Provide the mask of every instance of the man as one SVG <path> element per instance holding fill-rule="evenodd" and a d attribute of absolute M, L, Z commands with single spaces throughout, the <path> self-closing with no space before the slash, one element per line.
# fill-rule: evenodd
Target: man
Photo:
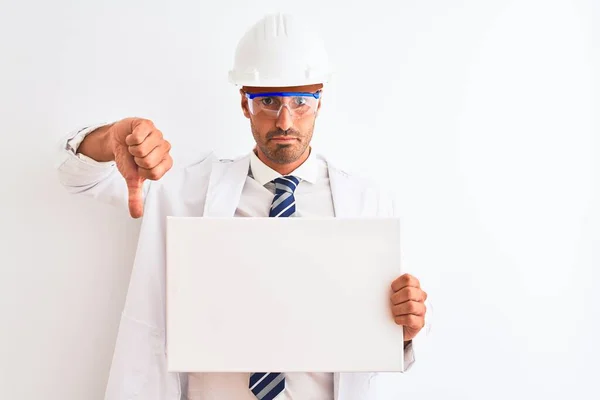
<path fill-rule="evenodd" d="M 251 154 L 232 161 L 219 160 L 211 153 L 204 154 L 199 162 L 177 171 L 170 155 L 170 144 L 151 120 L 128 118 L 107 125 L 89 127 L 71 135 L 66 145 L 65 160 L 59 168 L 62 183 L 70 192 L 84 194 L 115 204 L 128 204 L 131 216 L 135 218 L 144 217 L 125 307 L 122 316 L 106 394 L 106 400 L 247 399 L 314 399 L 333 400 L 384 399 L 386 391 L 377 385 L 377 373 L 303 373 L 191 374 L 173 373 L 166 370 L 165 337 L 165 216 L 306 217 L 394 216 L 394 202 L 373 186 L 343 172 L 314 152 L 310 144 L 324 89 L 332 73 L 323 44 L 307 25 L 287 15 L 267 15 L 255 24 L 240 41 L 230 78 L 240 89 L 242 111 L 249 122 L 256 145 Z M 425 324 L 427 294 L 423 291 L 417 278 L 406 273 L 391 282 L 390 315 L 399 326 L 398 336 L 405 341 L 405 366 L 409 366 L 414 362 L 412 341 Z"/>

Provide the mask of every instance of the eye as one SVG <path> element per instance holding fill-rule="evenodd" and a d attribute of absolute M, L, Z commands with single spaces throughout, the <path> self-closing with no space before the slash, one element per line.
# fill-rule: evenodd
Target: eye
<path fill-rule="evenodd" d="M 297 106 L 301 106 L 306 104 L 306 99 L 303 97 L 295 97 L 294 100 L 294 105 Z"/>
<path fill-rule="evenodd" d="M 262 105 L 269 106 L 273 104 L 274 102 L 273 98 L 271 97 L 265 97 L 261 99 L 261 101 Z"/>

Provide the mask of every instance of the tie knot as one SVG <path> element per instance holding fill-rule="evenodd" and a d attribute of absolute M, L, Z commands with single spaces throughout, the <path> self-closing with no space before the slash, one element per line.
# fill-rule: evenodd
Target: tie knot
<path fill-rule="evenodd" d="M 291 175 L 275 178 L 273 181 L 276 191 L 281 192 L 285 192 L 294 193 L 295 190 L 300 182 L 300 179 Z"/>

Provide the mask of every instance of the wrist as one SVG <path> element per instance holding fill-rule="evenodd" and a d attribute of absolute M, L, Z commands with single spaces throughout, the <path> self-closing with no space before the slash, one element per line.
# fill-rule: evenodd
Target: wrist
<path fill-rule="evenodd" d="M 110 132 L 110 127 L 113 125 L 107 125 L 96 129 L 88 134 L 82 141 L 77 149 L 77 153 L 83 154 L 99 162 L 103 162 L 114 161 L 115 158 L 114 153 L 114 148 L 112 136 Z"/>

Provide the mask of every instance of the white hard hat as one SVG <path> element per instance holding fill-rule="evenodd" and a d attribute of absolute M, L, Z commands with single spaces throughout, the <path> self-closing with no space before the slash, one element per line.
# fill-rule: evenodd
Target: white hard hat
<path fill-rule="evenodd" d="M 252 26 L 241 39 L 236 49 L 233 69 L 229 71 L 229 81 L 239 86 L 274 87 L 300 86 L 315 84 L 325 84 L 330 80 L 333 72 L 324 43 L 317 31 L 309 22 L 287 14 L 268 14 Z"/>

